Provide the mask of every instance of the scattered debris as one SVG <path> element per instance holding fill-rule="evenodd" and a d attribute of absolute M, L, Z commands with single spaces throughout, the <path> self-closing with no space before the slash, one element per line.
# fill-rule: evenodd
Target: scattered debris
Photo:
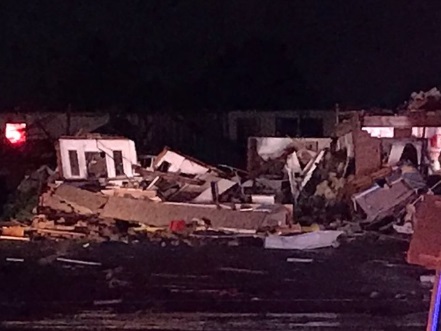
<path fill-rule="evenodd" d="M 101 263 L 97 262 L 85 261 L 72 259 L 64 258 L 60 258 L 60 257 L 56 259 L 57 261 L 62 262 L 68 263 L 81 265 L 96 266 L 101 266 Z"/>
<path fill-rule="evenodd" d="M 243 274 L 250 274 L 259 275 L 263 275 L 268 273 L 267 271 L 257 270 L 244 269 L 228 267 L 221 267 L 223 268 L 219 268 L 219 271 L 227 272 L 231 272 Z"/>
<path fill-rule="evenodd" d="M 369 296 L 372 300 L 373 299 L 380 297 L 380 293 L 377 291 L 372 291 Z"/>
<path fill-rule="evenodd" d="M 288 257 L 286 261 L 292 263 L 311 263 L 315 260 L 306 258 L 300 258 L 290 257 L 289 259 Z"/>
<path fill-rule="evenodd" d="M 3 218 L 6 219 L 24 219 L 32 217 L 33 211 L 38 205 L 39 201 L 39 197 L 43 191 L 43 189 L 48 182 L 53 182 L 56 173 L 46 166 L 43 166 L 26 176 L 18 186 L 16 190 L 9 198 L 9 200 L 4 207 Z"/>
<path fill-rule="evenodd" d="M 9 262 L 24 262 L 24 259 L 22 258 L 6 258 L 6 261 Z"/>
<path fill-rule="evenodd" d="M 105 306 L 114 305 L 122 303 L 122 299 L 115 299 L 111 300 L 96 300 L 92 303 L 96 306 Z"/>
<path fill-rule="evenodd" d="M 304 250 L 320 248 L 333 246 L 337 244 L 337 239 L 344 231 L 316 231 L 313 232 L 290 236 L 275 236 L 271 235 L 265 238 L 264 247 L 268 249 L 283 249 L 300 250 Z"/>
<path fill-rule="evenodd" d="M 22 241 L 30 241 L 30 238 L 24 237 L 18 237 L 10 236 L 0 235 L 0 240 L 5 240 Z"/>
<path fill-rule="evenodd" d="M 25 232 L 27 228 L 23 226 L 17 225 L 13 225 L 11 226 L 3 226 L 1 230 L 1 234 L 4 236 L 19 237 L 25 237 Z"/>
<path fill-rule="evenodd" d="M 214 238 L 265 236 L 265 248 L 308 249 L 332 246 L 341 233 L 362 235 L 364 230 L 386 232 L 392 229 L 400 233 L 411 234 L 414 226 L 414 203 L 428 189 L 420 168 L 423 161 L 424 139 L 395 138 L 388 140 L 373 137 L 361 126 L 362 119 L 358 115 L 343 130 L 338 128 L 336 138 L 294 138 L 250 137 L 248 144 L 248 172 L 227 166 L 213 166 L 167 147 L 146 166 L 139 165 L 134 142 L 125 138 L 93 135 L 60 138 L 56 147 L 58 152 L 58 168 L 55 172 L 44 166 L 36 172 L 38 185 L 33 184 L 32 196 L 38 203 L 26 217 L 19 217 L 15 224 L 3 225 L 1 239 L 28 241 L 32 239 L 73 240 L 84 240 L 88 242 L 145 240 L 156 242 L 162 246 L 184 244 L 192 245 L 196 239 L 207 237 Z M 416 161 L 411 157 L 403 157 L 409 142 L 418 149 Z M 238 241 L 230 240 L 229 245 L 238 245 Z"/>
<path fill-rule="evenodd" d="M 433 285 L 435 281 L 436 275 L 432 274 L 434 275 L 421 275 L 420 278 L 420 282 L 424 284 L 430 285 L 431 286 Z"/>
<path fill-rule="evenodd" d="M 422 91 L 418 92 L 413 92 L 410 97 L 410 99 L 407 103 L 407 108 L 411 111 L 415 111 L 421 109 L 429 110 L 432 109 L 439 109 L 439 104 L 441 100 L 441 92 L 435 87 L 425 92 Z"/>
<path fill-rule="evenodd" d="M 412 223 L 408 222 L 407 222 L 403 225 L 393 224 L 393 226 L 394 230 L 398 233 L 405 234 L 413 234 L 414 232 Z"/>

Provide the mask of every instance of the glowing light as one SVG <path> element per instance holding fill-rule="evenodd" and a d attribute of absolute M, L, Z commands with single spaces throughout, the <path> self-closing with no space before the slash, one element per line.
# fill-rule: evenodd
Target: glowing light
<path fill-rule="evenodd" d="M 367 132 L 371 135 L 369 136 L 380 138 L 393 138 L 394 136 L 394 128 L 392 127 L 363 127 L 362 130 Z"/>
<path fill-rule="evenodd" d="M 6 139 L 8 139 L 11 144 L 20 144 L 25 142 L 26 140 L 26 124 L 24 123 L 7 123 L 6 126 L 5 135 Z"/>

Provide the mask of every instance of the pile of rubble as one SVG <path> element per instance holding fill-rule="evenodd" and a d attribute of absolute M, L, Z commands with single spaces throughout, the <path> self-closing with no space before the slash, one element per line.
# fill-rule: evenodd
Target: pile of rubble
<path fill-rule="evenodd" d="M 440 183 L 439 179 L 432 184 L 425 174 L 425 166 L 429 161 L 424 156 L 421 139 L 401 139 L 397 138 L 383 139 L 372 137 L 355 122 L 343 124 L 336 138 L 250 138 L 248 149 L 248 169 L 256 182 L 272 182 L 279 182 L 279 188 L 286 182 L 290 188 L 290 197 L 284 196 L 285 200 L 290 200 L 294 206 L 294 220 L 304 226 L 318 223 L 321 228 L 334 230 L 345 229 L 372 230 L 386 232 L 395 230 L 399 232 L 411 233 L 411 222 L 415 204 L 422 194 L 433 191 Z M 410 153 L 408 146 L 413 144 L 418 148 L 418 152 Z"/>
<path fill-rule="evenodd" d="M 439 109 L 441 97 L 441 92 L 435 87 L 427 91 L 421 91 L 412 93 L 409 100 L 405 104 L 406 108 L 411 111 L 416 111 L 421 109 L 428 110 L 435 110 Z"/>
<path fill-rule="evenodd" d="M 26 210 L 32 210 L 35 216 L 27 217 L 14 216 L 17 221 L 9 226 L 5 225 L 2 232 L 3 239 L 19 238 L 23 240 L 42 238 L 67 239 L 83 239 L 92 241 L 115 240 L 126 242 L 143 238 L 151 239 L 157 236 L 166 237 L 177 235 L 181 238 L 193 235 L 231 234 L 252 236 L 267 233 L 288 233 L 301 231 L 298 225 L 293 225 L 292 205 L 263 201 L 253 201 L 252 195 L 245 193 L 242 183 L 247 179 L 244 171 L 227 167 L 214 167 L 166 148 L 147 167 L 138 164 L 133 142 L 123 138 L 94 137 L 61 138 L 57 147 L 59 153 L 58 170 L 45 177 L 44 186 L 40 181 L 36 184 L 39 197 L 27 203 Z M 86 145 L 87 153 L 81 150 Z"/>
<path fill-rule="evenodd" d="M 353 127 L 333 139 L 249 138 L 247 171 L 225 166 L 212 166 L 167 148 L 144 165 L 139 164 L 134 142 L 120 137 L 85 136 L 60 138 L 57 146 L 58 166 L 55 172 L 43 167 L 24 181 L 34 183 L 18 190 L 26 195 L 29 202 L 25 209 L 35 215 L 26 217 L 17 212 L 11 218 L 20 220 L 9 226 L 3 226 L 2 238 L 19 238 L 26 240 L 43 237 L 102 241 L 107 240 L 127 241 L 177 235 L 181 238 L 209 234 L 264 235 L 269 246 L 280 247 L 284 245 L 275 235 L 307 234 L 313 232 L 321 238 L 331 238 L 330 245 L 340 233 L 367 230 L 390 230 L 393 226 L 402 232 L 400 227 L 403 222 L 412 220 L 413 205 L 420 195 L 428 190 L 422 175 L 410 158 L 406 158 L 403 148 L 383 144 L 380 139 L 371 137 L 368 133 Z"/>

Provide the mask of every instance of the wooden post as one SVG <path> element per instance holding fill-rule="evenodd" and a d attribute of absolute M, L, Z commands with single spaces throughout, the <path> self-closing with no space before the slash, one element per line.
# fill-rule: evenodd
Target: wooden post
<path fill-rule="evenodd" d="M 438 270 L 436 274 L 435 280 L 432 291 L 431 298 L 430 308 L 429 313 L 427 326 L 426 331 L 437 331 L 438 329 L 441 300 L 441 288 L 440 275 L 440 271 Z"/>
<path fill-rule="evenodd" d="M 213 203 L 219 206 L 219 191 L 217 183 L 217 182 L 212 181 L 214 182 L 211 182 L 211 187 L 212 199 Z"/>

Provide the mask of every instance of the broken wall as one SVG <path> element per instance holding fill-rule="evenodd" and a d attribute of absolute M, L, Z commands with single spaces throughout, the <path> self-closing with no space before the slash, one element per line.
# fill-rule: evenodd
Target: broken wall
<path fill-rule="evenodd" d="M 403 153 L 407 153 L 406 157 L 417 167 L 423 163 L 423 157 L 426 146 L 426 142 L 424 139 L 410 138 L 384 138 L 381 139 L 383 155 L 387 154 L 387 165 L 394 166 L 401 160 Z"/>
<path fill-rule="evenodd" d="M 213 228 L 222 228 L 257 229 L 265 227 L 285 226 L 291 221 L 292 215 L 290 209 L 280 205 L 267 206 L 255 205 L 247 205 L 245 209 L 240 205 L 230 204 L 226 205 L 179 203 L 171 203 L 167 202 L 161 203 L 147 200 L 113 196 L 107 196 L 100 193 L 92 193 L 67 184 L 63 184 L 47 192 L 40 198 L 40 206 L 53 211 L 57 211 L 73 215 L 94 215 L 106 219 L 111 219 L 140 222 L 148 225 L 159 226 L 168 226 L 171 221 L 182 220 L 188 223 L 197 220 L 207 221 Z"/>
<path fill-rule="evenodd" d="M 247 170 L 251 173 L 258 173 L 264 171 L 265 166 L 264 165 L 266 162 L 283 158 L 280 167 L 282 171 L 286 162 L 285 157 L 295 151 L 307 150 L 316 153 L 330 146 L 332 139 L 330 138 L 289 138 L 267 137 L 250 137 L 248 140 L 247 163 Z"/>
<path fill-rule="evenodd" d="M 358 129 L 353 132 L 354 151 L 355 161 L 355 174 L 360 176 L 367 175 L 381 168 L 382 164 L 382 158 L 381 139 L 372 137 L 368 133 L 362 130 Z"/>
<path fill-rule="evenodd" d="M 166 172 L 177 173 L 181 173 L 189 175 L 201 175 L 205 174 L 210 171 L 210 167 L 207 165 L 194 159 L 179 153 L 173 151 L 167 148 L 165 148 L 155 159 L 153 166 L 154 169 L 159 169 L 162 167 L 166 167 Z"/>
<path fill-rule="evenodd" d="M 289 216 L 288 210 L 283 207 L 276 207 L 272 212 L 260 211 L 243 211 L 218 208 L 214 205 L 200 205 L 169 203 L 157 203 L 144 200 L 140 200 L 115 197 L 110 197 L 101 214 L 102 217 L 141 222 L 146 224 L 158 226 L 168 226 L 172 220 L 182 220 L 189 222 L 195 219 L 204 219 L 209 220 L 214 228 L 226 227 L 227 228 L 256 229 L 270 226 L 285 225 Z"/>
<path fill-rule="evenodd" d="M 82 138 L 71 137 L 59 139 L 59 152 L 60 156 L 59 165 L 64 179 L 88 179 L 88 170 L 87 166 L 86 153 L 104 153 L 105 162 L 108 178 L 127 177 L 134 177 L 132 166 L 137 164 L 137 156 L 134 142 L 127 139 L 117 139 L 97 138 L 93 139 L 87 138 Z M 117 169 L 116 158 L 114 152 L 121 152 L 120 162 L 122 163 L 122 168 Z"/>

